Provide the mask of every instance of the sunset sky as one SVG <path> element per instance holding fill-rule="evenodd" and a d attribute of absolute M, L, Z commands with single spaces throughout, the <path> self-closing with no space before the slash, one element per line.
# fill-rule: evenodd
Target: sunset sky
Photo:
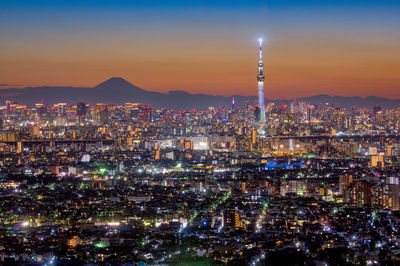
<path fill-rule="evenodd" d="M 32 1 L 0 0 L 0 88 L 48 85 L 94 86 L 110 77 L 119 76 L 144 89 L 156 91 L 184 90 L 193 93 L 257 95 L 257 81 L 258 37 L 264 37 L 265 91 L 266 98 L 289 98 L 322 94 L 350 96 L 365 96 L 374 95 L 400 99 L 400 0 L 337 0 L 303 1 L 299 0 L 229 1 L 225 0 L 159 1 L 144 0 L 140 1 L 114 0 L 105 1 L 41 0 Z"/>

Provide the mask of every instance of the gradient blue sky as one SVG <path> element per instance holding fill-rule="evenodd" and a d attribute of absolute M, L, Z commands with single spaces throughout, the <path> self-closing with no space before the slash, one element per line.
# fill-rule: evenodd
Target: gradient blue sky
<path fill-rule="evenodd" d="M 57 85 L 92 86 L 112 76 L 121 76 L 144 89 L 161 91 L 180 90 L 228 95 L 235 94 L 256 95 L 257 49 L 257 40 L 260 36 L 265 38 L 266 93 L 268 98 L 283 98 L 305 96 L 326 93 L 333 95 L 375 95 L 399 98 L 400 73 L 400 1 L 353 1 L 291 1 L 287 0 L 247 1 L 74 1 L 14 1 L 0 0 L 0 83 L 20 86 Z"/>

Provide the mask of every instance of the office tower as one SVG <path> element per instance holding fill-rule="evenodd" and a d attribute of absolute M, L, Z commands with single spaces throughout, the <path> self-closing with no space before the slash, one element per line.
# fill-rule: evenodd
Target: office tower
<path fill-rule="evenodd" d="M 108 108 L 104 108 L 106 109 L 102 109 L 98 111 L 98 119 L 99 125 L 105 125 L 109 123 L 109 112 Z"/>
<path fill-rule="evenodd" d="M 145 105 L 141 106 L 139 117 L 141 121 L 151 122 L 152 120 L 152 109 L 150 105 Z"/>
<path fill-rule="evenodd" d="M 87 112 L 87 108 L 86 104 L 82 102 L 78 102 L 77 105 L 77 116 L 86 116 Z"/>
<path fill-rule="evenodd" d="M 78 102 L 77 105 L 77 110 L 76 110 L 79 121 L 79 123 L 84 123 L 84 120 L 87 114 L 87 106 L 86 104 L 82 102 Z"/>
<path fill-rule="evenodd" d="M 103 126 L 108 124 L 109 122 L 109 113 L 108 106 L 104 104 L 100 103 L 99 102 L 96 106 L 96 108 L 94 111 L 94 123 L 97 125 Z"/>
<path fill-rule="evenodd" d="M 134 119 L 138 119 L 140 114 L 140 109 L 141 111 L 142 105 L 139 103 L 127 103 L 125 104 L 127 115 L 128 113 L 129 118 Z"/>
<path fill-rule="evenodd" d="M 37 112 L 40 116 L 45 115 L 43 114 L 47 113 L 47 107 L 42 103 L 37 103 L 36 105 L 35 103 L 35 108 Z"/>
<path fill-rule="evenodd" d="M 257 79 L 258 83 L 258 105 L 260 109 L 260 116 L 258 122 L 262 123 L 266 123 L 265 112 L 264 93 L 264 79 L 265 77 L 263 72 L 263 68 L 262 49 L 262 39 L 260 39 L 260 50 L 259 54 L 258 73 Z"/>
<path fill-rule="evenodd" d="M 60 116 L 64 116 L 66 113 L 66 103 L 59 103 L 54 106 L 57 108 L 57 115 Z"/>

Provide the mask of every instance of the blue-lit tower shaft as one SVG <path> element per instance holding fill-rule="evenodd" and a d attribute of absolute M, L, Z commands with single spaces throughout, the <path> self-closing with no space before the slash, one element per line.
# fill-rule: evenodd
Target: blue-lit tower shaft
<path fill-rule="evenodd" d="M 260 50 L 259 54 L 258 73 L 257 79 L 258 83 L 258 103 L 260 110 L 260 118 L 259 122 L 261 123 L 265 123 L 266 122 L 265 113 L 264 91 L 264 80 L 265 78 L 263 70 L 262 50 L 262 41 L 260 38 Z"/>

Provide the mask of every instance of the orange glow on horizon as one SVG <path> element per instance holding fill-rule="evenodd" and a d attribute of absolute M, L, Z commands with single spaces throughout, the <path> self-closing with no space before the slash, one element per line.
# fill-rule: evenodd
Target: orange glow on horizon
<path fill-rule="evenodd" d="M 123 42 L 113 46 L 107 42 L 103 42 L 94 47 L 90 45 L 79 45 L 75 42 L 55 45 L 33 44 L 31 51 L 17 46 L 7 53 L 0 52 L 0 83 L 18 85 L 9 87 L 42 86 L 77 86 L 92 87 L 113 76 L 120 76 L 137 86 L 146 90 L 165 92 L 173 90 L 182 90 L 192 93 L 203 93 L 227 96 L 237 94 L 248 96 L 257 94 L 257 45 L 233 45 L 227 48 L 221 41 L 203 47 L 201 43 L 194 47 L 171 38 L 163 45 Z M 391 98 L 400 98 L 399 92 L 400 74 L 395 70 L 400 69 L 400 54 L 396 52 L 396 45 L 380 46 L 341 43 L 336 40 L 325 40 L 321 42 L 302 40 L 282 44 L 270 43 L 264 45 L 264 60 L 266 76 L 265 85 L 265 96 L 272 99 L 283 98 L 292 98 L 322 94 L 349 96 L 368 96 L 373 95 Z"/>

